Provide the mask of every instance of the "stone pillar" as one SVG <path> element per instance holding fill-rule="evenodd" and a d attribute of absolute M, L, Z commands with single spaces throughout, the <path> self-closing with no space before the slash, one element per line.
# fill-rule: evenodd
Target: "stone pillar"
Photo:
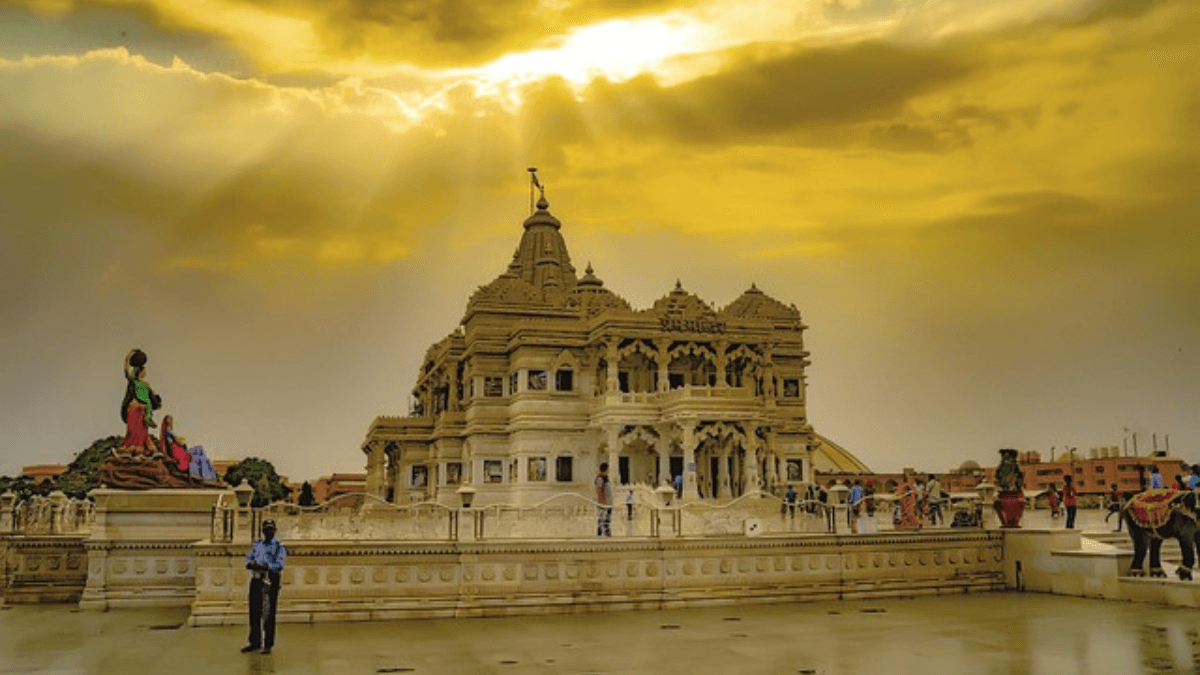
<path fill-rule="evenodd" d="M 620 437 L 621 425 L 607 425 L 606 429 L 608 449 L 609 478 L 614 487 L 620 485 L 619 457 L 620 449 Z"/>
<path fill-rule="evenodd" d="M 366 493 L 381 499 L 386 498 L 387 488 L 387 461 L 383 442 L 377 440 L 368 442 L 366 446 L 367 454 L 367 460 Z"/>
<path fill-rule="evenodd" d="M 746 424 L 746 431 L 747 440 L 746 442 L 743 472 L 744 478 L 744 492 L 753 492 L 761 490 L 762 485 L 759 470 L 759 451 L 761 444 L 756 432 L 758 427 L 753 424 Z"/>
<path fill-rule="evenodd" d="M 658 349 L 657 357 L 658 375 L 657 391 L 662 392 L 669 391 L 669 352 L 670 340 L 660 340 L 656 342 Z"/>
<path fill-rule="evenodd" d="M 619 377 L 619 362 L 618 343 L 616 339 L 613 339 L 608 342 L 606 350 L 607 377 L 606 386 L 607 394 L 615 396 L 620 394 Z"/>
<path fill-rule="evenodd" d="M 449 395 L 448 410 L 457 412 L 461 409 L 459 392 L 460 380 L 457 371 L 457 364 L 453 362 L 449 364 L 450 372 L 448 373 L 449 389 Z"/>
<path fill-rule="evenodd" d="M 721 440 L 719 448 L 718 475 L 714 478 L 718 487 L 717 493 L 724 499 L 728 499 L 733 497 L 732 483 L 732 478 L 729 465 L 729 460 L 731 448 L 727 440 Z"/>
<path fill-rule="evenodd" d="M 764 353 L 762 367 L 761 371 L 763 380 L 763 394 L 773 406 L 775 396 L 775 391 L 774 372 L 772 356 L 773 345 L 769 343 L 764 345 Z"/>
<path fill-rule="evenodd" d="M 728 361 L 726 351 L 728 344 L 726 341 L 722 340 L 715 343 L 715 350 L 716 354 L 715 363 L 717 371 L 716 386 L 720 388 L 725 388 L 729 386 L 727 375 L 727 367 Z"/>
<path fill-rule="evenodd" d="M 683 459 L 684 465 L 683 500 L 689 500 L 697 498 L 697 484 L 695 450 L 696 446 L 696 423 L 692 420 L 685 420 L 680 422 L 682 430 L 682 446 L 684 455 Z"/>

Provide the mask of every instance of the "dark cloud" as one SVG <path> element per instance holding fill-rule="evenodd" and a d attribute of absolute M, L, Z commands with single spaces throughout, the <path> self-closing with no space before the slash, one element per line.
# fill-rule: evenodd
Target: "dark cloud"
<path fill-rule="evenodd" d="M 941 130 L 930 126 L 897 122 L 889 124 L 876 126 L 871 129 L 867 142 L 870 146 L 885 150 L 906 152 L 942 153 L 969 144 L 971 140 L 970 135 L 960 127 L 946 124 Z"/>
<path fill-rule="evenodd" d="M 1080 107 L 1080 103 L 1077 101 L 1071 101 L 1062 104 L 1056 108 L 1056 113 L 1062 116 L 1067 117 L 1076 113 Z"/>
<path fill-rule="evenodd" d="M 1082 14 L 1070 23 L 1080 25 L 1091 24 L 1111 19 L 1128 20 L 1139 18 L 1154 9 L 1172 3 L 1173 0 L 1095 0 L 1086 6 Z"/>
<path fill-rule="evenodd" d="M 764 60 L 742 57 L 721 73 L 663 88 L 647 75 L 619 84 L 597 79 L 586 91 L 590 119 L 621 132 L 635 134 L 666 134 L 684 142 L 715 143 L 767 137 L 783 132 L 800 131 L 895 118 L 910 98 L 949 85 L 970 74 L 976 65 L 960 53 L 906 48 L 878 43 L 863 43 L 851 47 L 803 50 Z"/>

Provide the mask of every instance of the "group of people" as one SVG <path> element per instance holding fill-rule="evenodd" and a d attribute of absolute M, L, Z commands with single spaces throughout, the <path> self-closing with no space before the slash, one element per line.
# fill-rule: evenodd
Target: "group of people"
<path fill-rule="evenodd" d="M 1048 503 L 1052 518 L 1060 517 L 1065 510 L 1066 517 L 1065 528 L 1074 529 L 1077 510 L 1077 494 L 1072 475 L 1063 475 L 1063 486 L 1061 491 L 1057 488 L 1057 484 L 1051 483 L 1048 489 Z M 1107 511 L 1106 521 L 1114 515 L 1117 515 L 1116 531 L 1121 531 L 1122 522 L 1119 514 L 1128 497 L 1121 492 L 1117 483 L 1111 483 L 1110 490 L 1105 497 L 1104 504 Z M 1174 482 L 1170 487 L 1177 490 L 1186 491 L 1200 489 L 1200 464 L 1192 464 L 1188 475 L 1178 474 L 1174 477 Z M 1154 490 L 1167 488 L 1166 483 L 1157 465 L 1149 465 L 1149 476 L 1143 481 L 1142 490 L 1150 489 Z"/>
<path fill-rule="evenodd" d="M 927 481 L 909 476 L 897 485 L 892 495 L 894 499 L 893 522 L 897 529 L 918 529 L 927 521 L 933 526 L 945 521 L 942 508 L 945 498 L 939 481 L 935 475 L 929 473 Z M 820 511 L 826 515 L 828 528 L 834 529 L 833 510 L 829 508 L 829 491 L 839 485 L 848 489 L 847 522 L 852 528 L 860 517 L 874 517 L 880 500 L 873 481 L 847 480 L 843 483 L 833 479 L 827 488 L 813 482 L 806 487 L 801 510 L 811 514 Z M 789 485 L 783 499 L 782 509 L 794 518 L 800 496 L 793 485 Z"/>

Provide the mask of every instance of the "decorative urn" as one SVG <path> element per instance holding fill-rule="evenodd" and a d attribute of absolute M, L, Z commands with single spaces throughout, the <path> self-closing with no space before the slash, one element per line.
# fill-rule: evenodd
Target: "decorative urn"
<path fill-rule="evenodd" d="M 993 508 L 1000 520 L 1002 528 L 1019 528 L 1021 519 L 1026 505 L 1024 494 L 1024 477 L 1017 463 L 1017 449 L 1000 449 L 1001 461 L 995 472 L 995 482 L 999 490 L 998 496 L 993 503 Z"/>

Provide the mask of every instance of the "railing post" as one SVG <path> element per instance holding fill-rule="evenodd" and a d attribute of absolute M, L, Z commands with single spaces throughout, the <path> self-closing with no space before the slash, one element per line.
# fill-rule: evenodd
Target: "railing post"
<path fill-rule="evenodd" d="M 17 495 L 10 490 L 6 490 L 3 494 L 0 494 L 0 534 L 10 534 L 14 532 L 15 528 L 15 521 L 14 512 L 16 503 Z"/>
<path fill-rule="evenodd" d="M 68 497 L 60 490 L 56 490 L 49 495 L 50 510 L 49 508 L 49 534 L 59 535 L 64 533 L 64 524 L 66 512 L 66 505 L 68 501 Z"/>

